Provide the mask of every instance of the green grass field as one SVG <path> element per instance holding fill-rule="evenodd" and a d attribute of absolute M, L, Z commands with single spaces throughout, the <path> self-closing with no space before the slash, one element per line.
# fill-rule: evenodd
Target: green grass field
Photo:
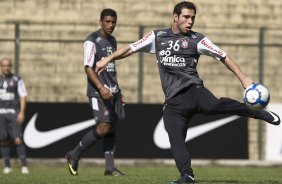
<path fill-rule="evenodd" d="M 170 180 L 178 178 L 178 172 L 174 166 L 120 166 L 119 168 L 127 174 L 125 177 L 107 177 L 103 176 L 103 166 L 88 167 L 90 166 L 80 168 L 80 172 L 78 176 L 70 176 L 67 169 L 63 167 L 46 167 L 42 166 L 38 167 L 30 166 L 30 175 L 22 175 L 20 172 L 20 168 L 16 167 L 11 174 L 7 175 L 0 174 L 0 184 L 15 184 L 19 183 L 34 184 L 167 184 Z M 198 166 L 193 168 L 198 183 L 247 183 L 251 184 L 260 183 L 266 184 L 271 183 L 282 183 L 282 166 L 270 167 L 242 167 L 212 166 Z"/>

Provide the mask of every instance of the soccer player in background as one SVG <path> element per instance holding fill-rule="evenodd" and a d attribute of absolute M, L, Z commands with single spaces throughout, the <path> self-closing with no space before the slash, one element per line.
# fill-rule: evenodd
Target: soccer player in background
<path fill-rule="evenodd" d="M 0 134 L 1 148 L 1 152 L 4 162 L 4 166 L 3 173 L 8 174 L 12 172 L 10 160 L 10 145 L 11 139 L 15 142 L 17 154 L 21 162 L 22 166 L 21 170 L 22 174 L 28 174 L 29 170 L 27 166 L 26 153 L 25 146 L 23 142 L 22 135 L 22 125 L 25 119 L 26 99 L 27 93 L 24 82 L 19 76 L 15 75 L 11 72 L 12 66 L 11 60 L 7 58 L 4 58 L 0 60 L 2 75 L 0 75 Z"/>
<path fill-rule="evenodd" d="M 157 63 L 161 80 L 162 87 L 165 95 L 165 102 L 163 108 L 163 117 L 165 128 L 168 134 L 171 146 L 171 150 L 181 177 L 177 180 L 172 180 L 170 184 L 196 183 L 191 165 L 191 159 L 185 144 L 186 135 L 190 120 L 195 113 L 199 113 L 211 115 L 218 114 L 231 114 L 263 120 L 271 124 L 276 125 L 280 125 L 280 119 L 275 113 L 264 110 L 254 111 L 247 108 L 244 104 L 229 98 L 221 98 L 217 99 L 208 89 L 204 87 L 203 82 L 200 78 L 197 71 L 197 65 L 200 55 L 209 55 L 222 63 L 236 75 L 244 88 L 248 87 L 254 82 L 244 74 L 234 60 L 205 36 L 192 30 L 195 21 L 196 13 L 196 6 L 191 2 L 182 1 L 175 6 L 173 12 L 173 23 L 171 28 L 155 30 L 150 32 L 140 40 L 121 48 L 106 58 L 96 63 L 96 72 L 101 72 L 109 61 L 125 58 L 136 52 L 144 52 L 156 54 Z"/>
<path fill-rule="evenodd" d="M 103 9 L 100 15 L 100 22 L 101 28 L 87 36 L 87 37 L 84 43 L 84 67 L 88 82 L 87 89 L 87 94 L 94 116 L 96 123 L 93 129 L 88 131 L 75 148 L 67 153 L 66 156 L 68 163 L 68 167 L 72 175 L 78 175 L 78 161 L 84 150 L 101 140 L 103 141 L 103 146 L 105 158 L 105 171 L 104 175 L 109 176 L 120 176 L 124 174 L 116 168 L 114 163 L 115 143 L 116 138 L 115 131 L 116 122 L 120 119 L 124 119 L 124 111 L 123 107 L 124 103 L 122 94 L 117 81 L 115 63 L 114 59 L 107 65 L 106 70 L 102 72 L 99 77 L 95 72 L 95 66 L 96 62 L 109 55 L 115 51 L 117 47 L 116 39 L 111 35 L 115 28 L 117 21 L 117 15 L 115 11 L 111 9 Z"/>

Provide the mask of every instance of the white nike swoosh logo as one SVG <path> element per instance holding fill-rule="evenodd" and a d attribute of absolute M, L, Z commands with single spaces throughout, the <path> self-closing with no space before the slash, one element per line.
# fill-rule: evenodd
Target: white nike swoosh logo
<path fill-rule="evenodd" d="M 239 116 L 234 115 L 234 116 L 229 117 L 218 120 L 217 120 L 200 125 L 189 128 L 187 132 L 187 136 L 185 140 L 186 142 L 191 140 L 204 134 L 219 127 L 231 122 L 241 117 Z M 154 133 L 153 137 L 155 145 L 159 148 L 162 149 L 170 149 L 171 147 L 169 140 L 168 135 L 165 129 L 164 125 L 163 118 L 161 118 L 156 127 Z"/>
<path fill-rule="evenodd" d="M 92 126 L 96 124 L 95 120 L 93 119 L 76 123 L 71 125 L 66 126 L 43 132 L 36 129 L 35 124 L 38 115 L 37 113 L 33 115 L 33 116 L 28 123 L 24 131 L 23 138 L 26 145 L 31 148 L 41 148 L 49 145 L 60 140 L 80 131 Z"/>
<path fill-rule="evenodd" d="M 274 116 L 274 120 L 271 122 L 277 122 L 278 121 L 278 117 L 271 112 L 270 111 L 266 111 L 269 112 L 272 116 L 273 118 Z"/>

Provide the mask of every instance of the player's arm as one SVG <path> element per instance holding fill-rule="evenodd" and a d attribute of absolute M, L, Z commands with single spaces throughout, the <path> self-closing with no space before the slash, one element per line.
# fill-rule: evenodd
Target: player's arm
<path fill-rule="evenodd" d="M 19 113 L 17 117 L 17 122 L 21 124 L 24 122 L 25 118 L 26 101 L 26 98 L 24 97 L 20 97 L 19 99 L 20 109 Z"/>
<path fill-rule="evenodd" d="M 27 93 L 25 85 L 22 79 L 20 79 L 18 83 L 18 87 L 19 101 L 19 113 L 17 117 L 17 122 L 21 124 L 23 123 L 25 119 L 26 103 L 26 99 Z"/>
<path fill-rule="evenodd" d="M 245 88 L 252 84 L 253 81 L 246 76 L 232 58 L 229 56 L 216 45 L 210 40 L 206 37 L 204 37 L 197 45 L 197 49 L 200 55 L 201 54 L 202 54 L 210 56 L 221 62 L 231 71 L 237 76 L 241 83 L 244 88 Z"/>
<path fill-rule="evenodd" d="M 111 99 L 113 96 L 110 90 L 106 88 L 100 80 L 98 76 L 93 69 L 93 67 L 95 59 L 96 47 L 94 43 L 90 41 L 85 41 L 84 46 L 84 69 L 89 81 L 97 88 L 100 94 L 103 99 Z"/>
<path fill-rule="evenodd" d="M 124 96 L 121 92 L 121 98 L 122 106 L 125 106 L 126 105 L 126 101 Z"/>
<path fill-rule="evenodd" d="M 96 63 L 96 67 L 95 72 L 99 73 L 104 70 L 106 66 L 110 61 L 115 60 L 119 60 L 127 57 L 131 55 L 136 52 L 142 52 L 151 53 L 155 53 L 155 44 L 154 39 L 155 41 L 155 35 L 153 31 L 152 31 L 148 33 L 143 37 L 143 38 L 133 43 L 122 47 L 109 56 L 104 58 Z"/>
<path fill-rule="evenodd" d="M 133 51 L 130 46 L 131 45 L 128 45 L 124 46 L 120 48 L 112 54 L 107 57 L 104 58 L 96 63 L 95 69 L 95 73 L 96 72 L 99 74 L 103 71 L 109 62 L 113 60 L 119 60 L 127 57 L 131 55 L 132 53 L 133 55 Z"/>
<path fill-rule="evenodd" d="M 106 99 L 111 99 L 113 96 L 110 90 L 106 88 L 100 80 L 98 76 L 94 71 L 92 67 L 86 66 L 85 65 L 84 69 L 87 76 L 90 81 L 95 85 L 99 92 L 102 98 L 108 100 Z"/>
<path fill-rule="evenodd" d="M 252 84 L 254 82 L 244 74 L 240 68 L 236 63 L 231 57 L 227 55 L 223 61 L 222 62 L 225 66 L 237 76 L 241 83 L 244 88 L 246 88 Z"/>

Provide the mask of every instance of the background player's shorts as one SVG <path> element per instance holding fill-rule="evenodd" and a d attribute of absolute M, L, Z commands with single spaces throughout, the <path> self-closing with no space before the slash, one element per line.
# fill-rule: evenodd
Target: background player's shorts
<path fill-rule="evenodd" d="M 120 93 L 116 94 L 115 94 L 112 100 L 104 100 L 100 97 L 89 97 L 89 101 L 93 111 L 94 115 L 94 117 L 98 119 L 102 122 L 114 122 L 120 119 L 124 119 L 125 115 L 124 109 L 122 104 L 121 95 Z"/>
<path fill-rule="evenodd" d="M 22 129 L 21 125 L 17 122 L 17 116 L 16 114 L 8 115 L 2 115 L 1 113 L 0 120 L 0 140 L 13 139 L 17 138 L 22 136 Z"/>

